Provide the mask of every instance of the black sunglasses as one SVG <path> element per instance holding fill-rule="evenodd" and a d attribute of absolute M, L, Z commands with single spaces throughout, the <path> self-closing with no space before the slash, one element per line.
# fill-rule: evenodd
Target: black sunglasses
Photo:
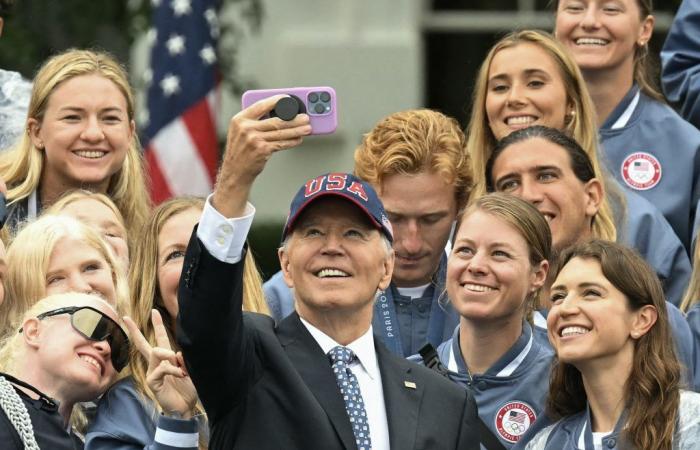
<path fill-rule="evenodd" d="M 71 324 L 75 330 L 85 338 L 92 341 L 107 341 L 110 346 L 112 363 L 115 369 L 119 372 L 127 365 L 129 352 L 129 343 L 127 335 L 118 323 L 97 309 L 87 306 L 74 306 L 61 308 L 49 311 L 39 314 L 36 318 L 40 320 L 52 316 L 63 314 L 71 314 Z M 21 328 L 18 332 L 22 332 Z"/>

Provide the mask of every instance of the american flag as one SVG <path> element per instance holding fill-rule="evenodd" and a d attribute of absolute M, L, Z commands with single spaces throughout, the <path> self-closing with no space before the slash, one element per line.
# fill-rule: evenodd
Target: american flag
<path fill-rule="evenodd" d="M 153 200 L 158 203 L 172 196 L 183 195 L 205 195 L 211 192 L 218 162 L 218 149 L 215 120 L 218 107 L 218 86 L 220 77 L 218 72 L 216 48 L 219 31 L 217 16 L 219 0 L 151 0 L 153 7 L 153 28 L 149 31 L 148 38 L 152 44 L 150 65 L 143 77 L 148 84 L 146 108 L 141 116 L 142 134 L 149 174 L 151 178 Z"/>
<path fill-rule="evenodd" d="M 641 170 L 645 171 L 648 170 L 649 166 L 649 163 L 645 161 L 635 161 L 633 165 L 634 169 L 637 170 Z"/>
<path fill-rule="evenodd" d="M 511 409 L 509 416 L 509 420 L 513 422 L 518 422 L 516 423 L 524 424 L 527 415 L 524 413 L 512 410 Z"/>

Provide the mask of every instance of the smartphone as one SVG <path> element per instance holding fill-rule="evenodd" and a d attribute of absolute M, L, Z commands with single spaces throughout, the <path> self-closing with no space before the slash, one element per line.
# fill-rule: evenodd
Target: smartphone
<path fill-rule="evenodd" d="M 336 130 L 338 121 L 336 97 L 335 91 L 332 87 L 322 86 L 320 87 L 302 87 L 273 89 L 251 90 L 244 92 L 241 103 L 243 109 L 260 100 L 279 94 L 287 94 L 296 98 L 304 105 L 305 113 L 309 115 L 313 135 L 333 133 Z"/>

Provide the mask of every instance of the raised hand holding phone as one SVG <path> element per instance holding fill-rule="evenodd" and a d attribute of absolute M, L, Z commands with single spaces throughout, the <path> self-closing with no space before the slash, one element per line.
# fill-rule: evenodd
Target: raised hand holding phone
<path fill-rule="evenodd" d="M 241 111 L 232 118 L 229 124 L 226 147 L 212 201 L 214 208 L 226 217 L 241 217 L 253 183 L 273 153 L 278 151 L 292 148 L 301 144 L 303 137 L 310 134 L 309 116 L 305 114 L 298 114 L 289 122 L 276 117 L 264 119 L 284 95 L 276 95 L 256 102 Z"/>
<path fill-rule="evenodd" d="M 173 352 L 161 315 L 157 310 L 153 308 L 151 318 L 155 334 L 156 346 L 152 347 L 143 335 L 133 320 L 129 317 L 124 317 L 124 321 L 129 331 L 130 339 L 138 350 L 148 362 L 146 378 L 148 386 L 154 394 L 163 412 L 167 414 L 175 413 L 186 420 L 192 417 L 198 398 L 196 390 L 186 370 L 181 352 Z"/>
<path fill-rule="evenodd" d="M 302 87 L 253 90 L 246 91 L 242 97 L 242 107 L 246 108 L 257 101 L 274 96 L 285 95 L 286 97 L 280 100 L 270 112 L 268 117 L 278 117 L 284 120 L 292 120 L 296 114 L 307 114 L 309 117 L 313 135 L 333 133 L 337 129 L 338 115 L 336 93 L 333 88 L 326 86 Z"/>

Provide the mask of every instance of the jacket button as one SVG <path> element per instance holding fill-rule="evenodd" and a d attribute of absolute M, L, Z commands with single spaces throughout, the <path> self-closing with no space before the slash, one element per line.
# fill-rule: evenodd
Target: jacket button
<path fill-rule="evenodd" d="M 606 446 L 611 449 L 615 447 L 616 443 L 616 440 L 613 438 L 611 438 L 606 440 Z"/>
<path fill-rule="evenodd" d="M 487 387 L 485 382 L 484 381 L 480 381 L 476 383 L 476 387 L 481 390 L 485 390 Z"/>

